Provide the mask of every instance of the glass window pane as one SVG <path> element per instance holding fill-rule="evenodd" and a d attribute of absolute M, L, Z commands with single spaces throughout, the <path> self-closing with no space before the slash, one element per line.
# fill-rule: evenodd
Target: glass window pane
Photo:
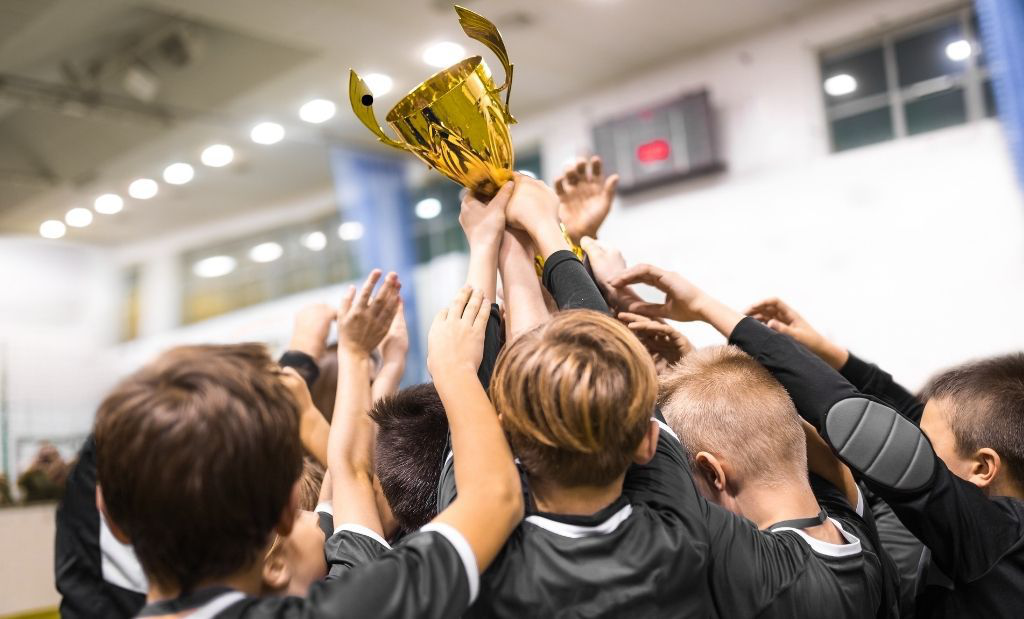
<path fill-rule="evenodd" d="M 900 85 L 905 86 L 944 75 L 957 75 L 964 71 L 968 55 L 964 57 L 966 43 L 964 34 L 958 22 L 945 24 L 921 33 L 899 40 L 895 44 L 896 59 Z"/>
<path fill-rule="evenodd" d="M 882 48 L 880 46 L 852 54 L 833 58 L 825 59 L 822 65 L 822 76 L 825 81 L 838 76 L 847 75 L 853 78 L 853 89 L 846 94 L 827 94 L 826 98 L 829 105 L 834 105 L 866 96 L 875 95 L 886 92 L 887 86 Z M 835 92 L 845 92 L 848 88 L 843 88 Z"/>
<path fill-rule="evenodd" d="M 966 110 L 964 93 L 962 89 L 957 88 L 923 97 L 906 103 L 905 106 L 908 134 L 912 135 L 966 122 Z"/>
<path fill-rule="evenodd" d="M 891 139 L 894 137 L 890 108 L 888 106 L 852 116 L 831 121 L 832 138 L 835 151 L 841 151 Z"/>

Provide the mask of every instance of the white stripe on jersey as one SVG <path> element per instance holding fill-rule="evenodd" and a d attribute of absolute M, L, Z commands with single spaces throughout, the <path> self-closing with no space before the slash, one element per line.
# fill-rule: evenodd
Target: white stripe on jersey
<path fill-rule="evenodd" d="M 655 418 L 651 418 L 657 422 L 663 432 L 666 432 L 678 442 L 682 443 L 681 442 L 677 434 L 664 422 Z"/>
<path fill-rule="evenodd" d="M 313 511 L 316 513 L 324 513 L 333 516 L 333 505 L 331 500 L 326 500 L 320 502 Z"/>
<path fill-rule="evenodd" d="M 109 527 L 104 515 L 100 511 L 100 525 L 99 540 L 101 560 L 101 573 L 104 581 L 129 590 L 144 594 L 148 593 L 148 581 L 140 564 L 134 553 L 132 546 L 122 543 L 116 539 Z"/>
<path fill-rule="evenodd" d="M 769 530 L 772 532 L 785 531 L 793 531 L 800 535 L 813 551 L 826 556 L 841 557 L 859 554 L 862 550 L 859 538 L 844 530 L 841 524 L 834 519 L 830 518 L 829 519 L 839 531 L 843 537 L 847 540 L 848 544 L 834 544 L 812 537 L 803 530 L 790 527 L 781 527 Z"/>
<path fill-rule="evenodd" d="M 223 610 L 245 597 L 244 593 L 237 591 L 228 591 L 214 598 L 201 606 L 191 613 L 186 615 L 186 619 L 212 619 Z"/>
<path fill-rule="evenodd" d="M 536 515 L 526 516 L 525 521 L 561 536 L 571 538 L 581 538 L 607 534 L 612 532 L 632 514 L 632 505 L 626 505 L 599 525 L 587 526 L 568 524 Z"/>
<path fill-rule="evenodd" d="M 421 528 L 420 532 L 435 532 L 440 534 L 448 540 L 457 552 L 463 564 L 467 576 L 469 587 L 469 605 L 476 600 L 479 590 L 479 584 L 480 572 L 474 552 L 466 539 L 456 528 L 444 523 L 431 522 Z"/>
<path fill-rule="evenodd" d="M 359 524 L 351 523 L 344 523 L 333 530 L 335 534 L 342 531 L 348 531 L 368 537 L 376 541 L 385 547 L 386 549 L 391 550 L 391 547 L 385 539 L 381 535 L 369 528 Z"/>
<path fill-rule="evenodd" d="M 857 491 L 857 502 L 855 507 L 855 511 L 857 515 L 863 517 L 864 514 L 865 504 L 864 498 L 859 485 L 856 485 Z"/>

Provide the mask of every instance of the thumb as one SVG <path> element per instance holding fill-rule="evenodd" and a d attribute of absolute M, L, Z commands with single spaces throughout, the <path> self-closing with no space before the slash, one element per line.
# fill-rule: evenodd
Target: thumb
<path fill-rule="evenodd" d="M 767 323 L 768 327 L 777 332 L 788 335 L 793 335 L 793 329 L 788 325 L 776 319 L 770 319 Z"/>
<path fill-rule="evenodd" d="M 593 250 L 600 250 L 601 248 L 599 243 L 593 238 L 589 236 L 585 236 L 580 239 L 580 246 L 583 250 L 589 254 Z"/>

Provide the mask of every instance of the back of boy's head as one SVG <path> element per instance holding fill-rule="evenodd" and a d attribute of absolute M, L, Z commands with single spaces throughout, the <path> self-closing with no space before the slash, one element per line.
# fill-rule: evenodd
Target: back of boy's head
<path fill-rule="evenodd" d="M 202 582 L 231 575 L 261 559 L 274 529 L 280 520 L 302 468 L 302 449 L 299 437 L 298 408 L 264 347 L 257 344 L 175 347 L 122 382 L 101 404 L 95 423 L 98 481 L 109 517 L 128 536 L 149 579 L 164 588 L 177 588 L 186 593 Z"/>
<path fill-rule="evenodd" d="M 319 503 L 319 499 L 325 471 L 324 467 L 311 456 L 305 455 L 303 459 L 302 471 L 300 477 L 300 486 L 299 509 L 307 511 L 314 511 Z"/>
<path fill-rule="evenodd" d="M 735 346 L 714 346 L 692 352 L 660 379 L 659 401 L 667 423 L 680 438 L 691 458 L 703 451 L 728 461 L 739 481 L 769 484 L 808 479 L 805 437 L 795 408 L 785 389 L 765 368 Z"/>
<path fill-rule="evenodd" d="M 375 469 L 384 495 L 400 527 L 406 531 L 416 531 L 436 516 L 437 487 L 443 463 L 448 427 L 445 410 L 433 383 L 410 386 L 373 404 L 370 415 L 377 425 L 375 452 Z"/>
<path fill-rule="evenodd" d="M 490 394 L 514 452 L 530 475 L 565 486 L 594 486 L 610 484 L 626 471 L 650 425 L 656 397 L 657 383 L 655 368 L 649 354 L 636 337 L 622 324 L 606 315 L 587 309 L 558 312 L 548 321 L 522 334 L 504 348 L 498 359 L 490 387 Z"/>
<path fill-rule="evenodd" d="M 923 394 L 925 400 L 933 400 L 941 404 L 955 439 L 956 448 L 962 456 L 969 456 L 984 446 L 995 450 L 1005 464 L 1011 478 L 1018 484 L 1024 484 L 1024 353 L 1013 353 L 964 364 L 946 371 L 933 378 L 925 388 Z"/>

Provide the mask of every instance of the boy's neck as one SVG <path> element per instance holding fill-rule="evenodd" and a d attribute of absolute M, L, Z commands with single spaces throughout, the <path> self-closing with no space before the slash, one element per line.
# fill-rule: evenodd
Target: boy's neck
<path fill-rule="evenodd" d="M 761 530 L 783 521 L 817 516 L 821 509 L 808 483 L 802 479 L 792 481 L 769 485 L 755 481 L 745 484 L 742 490 L 736 495 L 735 500 L 741 515 L 752 521 Z M 835 528 L 827 520 L 825 524 L 804 529 L 807 534 L 818 539 L 831 543 L 841 544 L 846 542 Z"/>
<path fill-rule="evenodd" d="M 259 596 L 261 592 L 262 580 L 262 561 L 257 561 L 254 566 L 246 570 L 238 572 L 228 577 L 201 582 L 194 587 L 193 591 L 219 587 L 225 587 L 245 594 L 249 596 Z M 147 604 L 167 600 L 177 599 L 181 594 L 180 589 L 176 588 L 163 589 L 151 580 L 146 600 Z M 166 615 L 164 617 L 186 617 L 196 609 L 189 609 L 178 613 Z"/>
<path fill-rule="evenodd" d="M 565 486 L 531 477 L 529 479 L 530 490 L 538 510 L 544 512 L 565 515 L 573 515 L 588 516 L 596 513 L 609 506 L 621 496 L 624 474 L 610 484 L 601 486 Z"/>

